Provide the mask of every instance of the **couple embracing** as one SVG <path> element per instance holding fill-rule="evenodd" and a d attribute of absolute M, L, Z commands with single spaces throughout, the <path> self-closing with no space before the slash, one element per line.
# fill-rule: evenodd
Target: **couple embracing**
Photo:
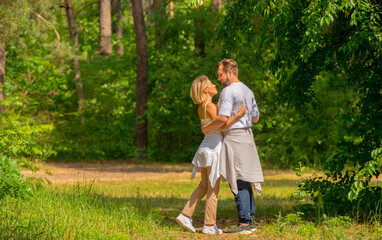
<path fill-rule="evenodd" d="M 239 219 L 239 224 L 227 231 L 233 233 L 249 234 L 256 229 L 253 221 L 255 214 L 255 204 L 252 187 L 259 195 L 261 191 L 261 182 L 263 182 L 263 175 L 251 128 L 253 123 L 257 123 L 259 119 L 259 113 L 253 92 L 238 79 L 238 65 L 233 59 L 224 59 L 217 64 L 218 80 L 225 86 L 220 95 L 218 106 L 212 103 L 212 97 L 218 93 L 215 85 L 204 75 L 196 78 L 192 83 L 190 95 L 194 103 L 199 105 L 198 112 L 202 125 L 202 130 L 205 136 L 194 157 L 193 162 L 194 166 L 191 179 L 200 169 L 201 175 L 201 182 L 192 194 L 180 215 L 175 219 L 183 228 L 195 232 L 191 218 L 200 200 L 206 195 L 204 226 L 202 232 L 206 234 L 220 234 L 224 232 L 216 226 L 216 214 L 220 179 L 228 181 L 236 202 Z"/>

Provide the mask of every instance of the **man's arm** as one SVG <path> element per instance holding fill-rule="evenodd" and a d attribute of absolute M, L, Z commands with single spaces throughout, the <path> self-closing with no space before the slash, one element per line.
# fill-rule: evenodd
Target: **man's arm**
<path fill-rule="evenodd" d="M 253 123 L 257 123 L 259 120 L 259 114 L 258 116 L 252 117 L 252 121 Z"/>
<path fill-rule="evenodd" d="M 205 134 L 212 130 L 218 129 L 228 121 L 228 117 L 227 116 L 217 115 L 214 119 L 207 124 L 201 127 L 202 130 L 204 134 Z"/>

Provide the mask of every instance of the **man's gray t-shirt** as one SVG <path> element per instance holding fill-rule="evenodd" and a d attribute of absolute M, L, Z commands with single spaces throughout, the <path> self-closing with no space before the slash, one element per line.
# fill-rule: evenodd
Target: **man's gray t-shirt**
<path fill-rule="evenodd" d="M 229 129 L 243 128 L 247 128 L 252 126 L 252 117 L 259 116 L 259 112 L 254 96 L 253 92 L 245 85 L 241 82 L 235 82 L 224 88 L 220 95 L 220 105 L 218 115 L 225 116 L 231 118 L 237 114 L 237 112 L 241 105 L 247 105 L 247 110 L 245 115 L 239 119 L 236 123 L 232 125 Z"/>

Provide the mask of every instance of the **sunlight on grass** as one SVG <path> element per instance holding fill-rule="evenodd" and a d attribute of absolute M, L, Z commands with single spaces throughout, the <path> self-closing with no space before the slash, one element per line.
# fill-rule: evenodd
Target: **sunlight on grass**
<path fill-rule="evenodd" d="M 176 166 L 169 172 L 157 175 L 143 174 L 130 179 L 110 180 L 84 179 L 77 183 L 61 181 L 55 184 L 49 185 L 45 189 L 37 191 L 33 198 L 23 201 L 8 198 L 4 199 L 0 209 L 1 218 L 0 229 L 0 239 L 157 239 L 212 239 L 216 237 L 185 232 L 175 223 L 175 218 L 182 210 L 187 200 L 200 181 L 199 173 L 194 180 L 190 181 L 191 167 L 182 165 Z M 223 239 L 246 239 L 251 236 L 265 239 L 345 239 L 348 235 L 356 238 L 375 239 L 376 233 L 381 230 L 381 224 L 377 222 L 372 225 L 354 223 L 349 219 L 325 220 L 324 224 L 303 221 L 299 215 L 293 212 L 295 186 L 299 178 L 290 171 L 265 171 L 265 181 L 262 185 L 263 193 L 259 195 L 255 194 L 257 216 L 256 217 L 259 231 L 250 236 L 242 236 L 225 234 L 216 238 Z M 232 193 L 227 183 L 222 183 L 219 196 L 217 222 L 220 228 L 225 229 L 237 223 L 237 212 Z M 202 200 L 193 217 L 196 229 L 200 232 L 203 225 L 205 200 Z M 154 166 L 150 171 L 156 171 Z"/>

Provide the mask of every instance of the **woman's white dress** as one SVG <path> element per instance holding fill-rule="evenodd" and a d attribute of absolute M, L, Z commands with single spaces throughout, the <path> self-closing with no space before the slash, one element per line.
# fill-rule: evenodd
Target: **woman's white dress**
<path fill-rule="evenodd" d="M 221 131 L 217 130 L 212 130 L 207 133 L 194 156 L 192 163 L 194 166 L 191 177 L 192 180 L 194 178 L 196 173 L 200 168 L 211 167 L 211 171 L 209 176 L 209 180 L 213 188 L 217 180 L 220 176 L 219 170 L 220 156 L 221 149 L 222 145 L 223 136 Z M 209 118 L 200 119 L 203 126 L 212 120 Z M 204 116 L 206 116 L 206 109 L 207 103 L 204 108 Z"/>

